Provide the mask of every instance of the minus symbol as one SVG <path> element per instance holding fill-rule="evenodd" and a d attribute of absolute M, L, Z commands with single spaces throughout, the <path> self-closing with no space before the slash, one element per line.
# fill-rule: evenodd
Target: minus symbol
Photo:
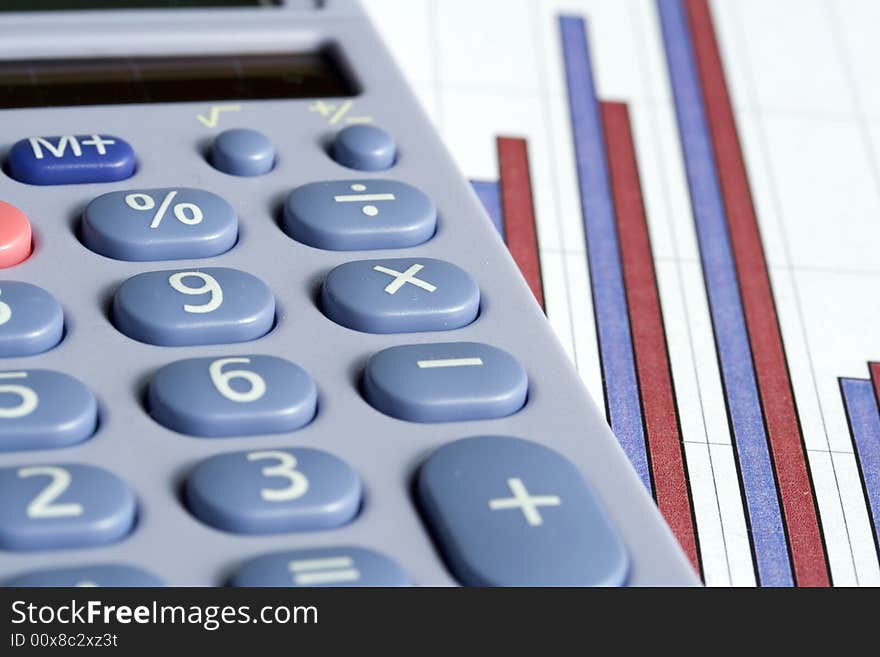
<path fill-rule="evenodd" d="M 422 360 L 417 361 L 418 368 L 441 368 L 450 367 L 473 366 L 480 366 L 484 364 L 481 358 L 455 358 L 453 359 L 444 359 Z"/>

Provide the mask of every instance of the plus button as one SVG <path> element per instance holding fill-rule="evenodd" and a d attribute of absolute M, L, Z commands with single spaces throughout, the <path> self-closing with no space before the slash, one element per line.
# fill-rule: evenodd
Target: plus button
<path fill-rule="evenodd" d="M 509 489 L 513 493 L 513 497 L 491 499 L 488 504 L 492 511 L 511 509 L 520 509 L 527 522 L 530 526 L 539 526 L 544 523 L 538 509 L 542 506 L 558 506 L 562 503 L 559 497 L 553 495 L 531 496 L 520 478 L 509 478 L 507 482 Z"/>

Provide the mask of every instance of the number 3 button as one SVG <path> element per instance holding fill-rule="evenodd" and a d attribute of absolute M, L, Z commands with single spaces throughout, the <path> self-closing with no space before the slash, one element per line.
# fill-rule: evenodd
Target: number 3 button
<path fill-rule="evenodd" d="M 121 479 L 106 470 L 88 465 L 40 465 L 0 468 L 0 545 L 0 549 L 15 550 L 53 549 L 97 546 L 115 542 L 125 537 L 130 531 L 135 521 L 136 503 L 134 493 Z"/>
<path fill-rule="evenodd" d="M 120 286 L 114 297 L 113 316 L 116 327 L 134 340 L 162 346 L 181 346 L 241 342 L 259 338 L 273 327 L 275 308 L 274 298 L 268 286 L 260 279 L 244 272 L 227 268 L 204 268 L 196 270 L 148 272 L 131 277 Z"/>
<path fill-rule="evenodd" d="M 350 466 L 340 459 L 323 451 L 307 448 L 238 452 L 214 456 L 199 464 L 190 475 L 184 488 L 187 506 L 202 521 L 216 528 L 237 533 L 254 534 L 317 530 L 335 527 L 349 522 L 359 510 L 362 489 L 359 479 Z"/>
<path fill-rule="evenodd" d="M 192 435 L 210 437 L 278 433 L 297 429 L 309 423 L 314 416 L 317 402 L 316 387 L 310 376 L 299 366 L 278 357 L 258 356 L 186 359 L 169 364 L 158 371 L 150 385 L 149 394 L 150 414 L 160 423 L 173 430 Z"/>

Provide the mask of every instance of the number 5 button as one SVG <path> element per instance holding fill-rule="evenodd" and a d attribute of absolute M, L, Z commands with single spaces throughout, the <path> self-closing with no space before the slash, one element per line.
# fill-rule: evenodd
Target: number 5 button
<path fill-rule="evenodd" d="M 85 385 L 72 377 L 62 373 L 46 370 L 0 371 L 0 451 L 56 448 L 75 444 L 87 439 L 94 433 L 97 422 L 97 406 L 95 398 Z"/>
<path fill-rule="evenodd" d="M 53 549 L 96 546 L 117 542 L 129 533 L 135 521 L 136 503 L 134 493 L 121 479 L 106 470 L 90 465 L 69 464 L 65 465 L 36 465 L 0 468 L 0 545 L 0 549 L 15 550 Z"/>
<path fill-rule="evenodd" d="M 120 286 L 115 295 L 113 305 L 113 319 L 118 329 L 133 339 L 152 344 L 166 346 L 180 346 L 242 342 L 259 338 L 271 329 L 274 321 L 275 303 L 271 291 L 261 279 L 244 272 L 228 268 L 204 268 L 195 270 L 172 270 L 148 272 L 131 277 Z"/>
<path fill-rule="evenodd" d="M 309 423 L 314 416 L 317 402 L 316 387 L 310 376 L 298 365 L 277 357 L 258 355 L 236 357 L 187 359 L 172 363 L 160 369 L 150 384 L 149 395 L 150 414 L 160 423 L 173 430 L 192 435 L 211 437 L 276 433 L 295 430 Z"/>
<path fill-rule="evenodd" d="M 212 457 L 198 465 L 189 476 L 185 486 L 185 496 L 188 507 L 202 521 L 216 528 L 236 533 L 255 534 L 315 530 L 335 527 L 347 523 L 356 515 L 360 505 L 361 487 L 359 479 L 350 466 L 337 457 L 316 449 L 299 448 L 295 449 L 276 449 L 229 453 Z"/>

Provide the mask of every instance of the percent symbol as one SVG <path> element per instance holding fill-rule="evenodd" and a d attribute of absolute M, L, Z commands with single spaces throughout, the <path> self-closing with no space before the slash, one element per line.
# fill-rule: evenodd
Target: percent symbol
<path fill-rule="evenodd" d="M 177 203 L 172 206 L 172 211 L 176 219 L 185 225 L 195 225 L 200 223 L 204 217 L 201 208 L 195 203 Z M 129 207 L 137 211 L 151 211 L 157 206 L 154 198 L 148 194 L 139 192 L 126 195 L 124 201 Z M 160 203 L 158 209 L 153 216 L 150 228 L 158 227 L 177 194 L 176 189 L 167 193 Z"/>

